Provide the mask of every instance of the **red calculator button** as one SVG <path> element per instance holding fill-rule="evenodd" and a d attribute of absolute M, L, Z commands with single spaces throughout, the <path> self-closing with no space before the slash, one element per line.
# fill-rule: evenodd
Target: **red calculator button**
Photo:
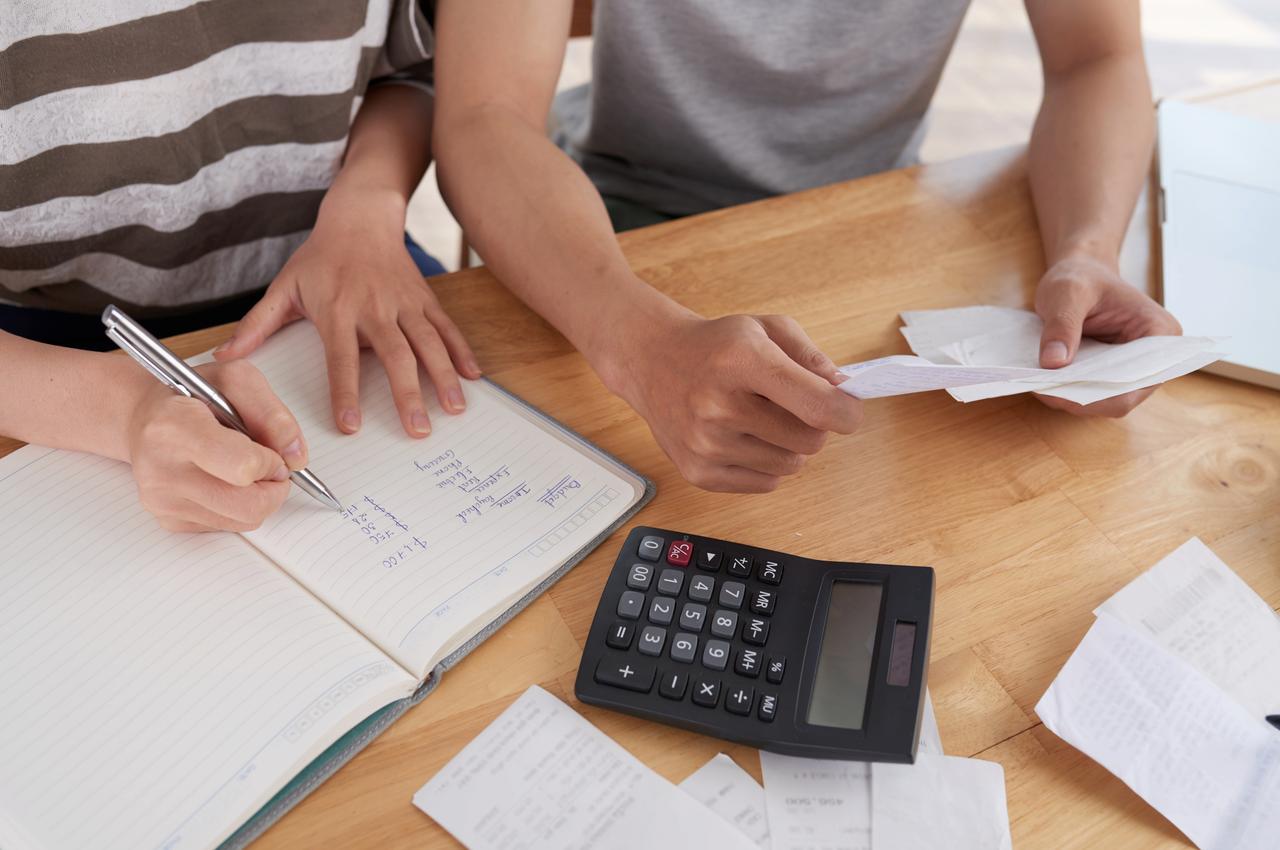
<path fill-rule="evenodd" d="M 691 560 L 693 549 L 691 542 L 678 540 L 672 542 L 669 547 L 667 555 L 667 561 L 673 565 L 682 566 L 687 566 Z"/>

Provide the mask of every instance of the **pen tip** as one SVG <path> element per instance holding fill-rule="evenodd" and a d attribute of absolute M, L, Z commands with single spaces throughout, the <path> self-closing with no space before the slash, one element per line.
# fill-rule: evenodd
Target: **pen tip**
<path fill-rule="evenodd" d="M 1266 721 L 1278 729 L 1280 729 L 1280 714 L 1266 715 Z"/>

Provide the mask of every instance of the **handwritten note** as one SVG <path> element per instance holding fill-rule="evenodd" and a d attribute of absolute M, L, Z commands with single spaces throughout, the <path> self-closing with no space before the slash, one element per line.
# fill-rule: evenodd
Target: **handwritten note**
<path fill-rule="evenodd" d="M 332 425 L 319 336 L 311 325 L 299 322 L 274 337 L 252 357 L 303 425 L 311 449 L 310 466 L 334 490 L 346 508 L 341 514 L 320 509 L 302 493 L 294 493 L 281 511 L 247 538 L 409 670 L 423 676 L 447 653 L 471 636 L 468 628 L 495 616 L 608 526 L 640 493 L 641 482 L 541 421 L 490 384 L 466 381 L 467 412 L 451 416 L 437 406 L 431 386 L 424 387 L 433 433 L 418 441 L 404 433 L 381 368 L 368 353 L 361 372 L 361 395 L 365 418 L 359 434 L 344 437 Z"/>

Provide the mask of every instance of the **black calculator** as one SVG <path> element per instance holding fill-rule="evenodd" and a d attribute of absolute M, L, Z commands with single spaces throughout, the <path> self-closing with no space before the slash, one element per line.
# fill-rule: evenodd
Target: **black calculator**
<path fill-rule="evenodd" d="M 586 642 L 574 690 L 581 701 L 784 754 L 804 757 L 913 763 L 921 721 L 929 652 L 934 573 L 927 567 L 820 561 L 722 540 L 639 526 L 628 534 L 608 579 Z"/>

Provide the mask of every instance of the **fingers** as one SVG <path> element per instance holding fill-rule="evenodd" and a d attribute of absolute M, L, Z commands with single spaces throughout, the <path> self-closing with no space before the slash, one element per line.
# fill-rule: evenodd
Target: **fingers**
<path fill-rule="evenodd" d="M 187 454 L 191 463 L 210 475 L 231 485 L 244 487 L 263 480 L 284 481 L 288 479 L 289 472 L 280 455 L 237 431 L 221 426 L 209 415 L 209 420 L 203 427 L 190 429 Z"/>
<path fill-rule="evenodd" d="M 455 362 L 440 332 L 424 315 L 409 314 L 401 318 L 400 323 L 404 333 L 431 380 L 442 408 L 447 412 L 455 414 L 463 412 L 466 404 L 459 378 L 454 366 Z"/>
<path fill-rule="evenodd" d="M 1048 407 L 1079 416 L 1117 418 L 1125 416 L 1154 393 L 1158 386 L 1154 386 L 1107 399 L 1087 405 L 1083 405 L 1053 396 L 1034 394 L 1039 401 Z"/>
<path fill-rule="evenodd" d="M 827 432 L 810 427 L 792 414 L 760 396 L 754 395 L 746 399 L 747 411 L 742 423 L 745 432 L 765 442 L 799 455 L 811 456 L 821 450 L 827 440 Z"/>
<path fill-rule="evenodd" d="M 263 297 L 239 322 L 232 337 L 213 351 L 217 360 L 228 360 L 245 356 L 255 350 L 268 338 L 283 326 L 302 317 L 295 308 L 286 286 L 278 282 L 271 285 Z"/>
<path fill-rule="evenodd" d="M 811 427 L 819 430 L 847 434 L 854 432 L 862 421 L 862 407 L 860 401 L 840 391 L 828 380 L 801 366 L 789 357 L 775 344 L 767 344 L 758 350 L 757 364 L 749 365 L 745 378 L 749 386 L 761 395 L 777 404 Z"/>
<path fill-rule="evenodd" d="M 770 337 L 786 355 L 794 361 L 815 374 L 834 384 L 838 384 L 842 379 L 836 365 L 812 340 L 793 317 L 782 315 L 759 316 L 759 321 Z"/>
<path fill-rule="evenodd" d="M 424 437 L 430 433 L 431 428 L 423 400 L 418 369 L 418 361 L 400 329 L 396 327 L 388 327 L 374 335 L 371 342 L 386 371 L 392 394 L 405 431 L 412 437 Z"/>
<path fill-rule="evenodd" d="M 1036 310 L 1044 322 L 1040 345 L 1040 364 L 1042 368 L 1059 368 L 1072 362 L 1078 349 L 1084 324 L 1096 301 L 1094 287 L 1084 280 L 1072 278 L 1060 281 L 1049 287 L 1042 287 L 1037 291 Z"/>
<path fill-rule="evenodd" d="M 774 476 L 736 466 L 725 466 L 710 464 L 696 464 L 692 468 L 680 470 L 687 480 L 701 489 L 713 492 L 740 493 L 770 493 L 778 487 L 782 479 L 778 476 Z"/>
<path fill-rule="evenodd" d="M 422 314 L 438 333 L 446 348 L 451 361 L 461 375 L 472 380 L 480 378 L 482 374 L 478 361 L 465 337 L 432 295 Z"/>
<path fill-rule="evenodd" d="M 300 427 L 293 415 L 271 388 L 265 377 L 253 366 L 245 361 L 233 361 L 223 365 L 215 377 L 217 383 L 244 421 L 254 442 L 273 450 L 283 459 L 289 470 L 298 470 L 306 466 L 308 452 Z"/>
<path fill-rule="evenodd" d="M 329 379 L 331 403 L 335 424 L 343 433 L 352 434 L 359 430 L 361 423 L 358 391 L 360 367 L 359 344 L 354 323 L 334 320 L 318 327 L 324 344 L 327 370 Z"/>

